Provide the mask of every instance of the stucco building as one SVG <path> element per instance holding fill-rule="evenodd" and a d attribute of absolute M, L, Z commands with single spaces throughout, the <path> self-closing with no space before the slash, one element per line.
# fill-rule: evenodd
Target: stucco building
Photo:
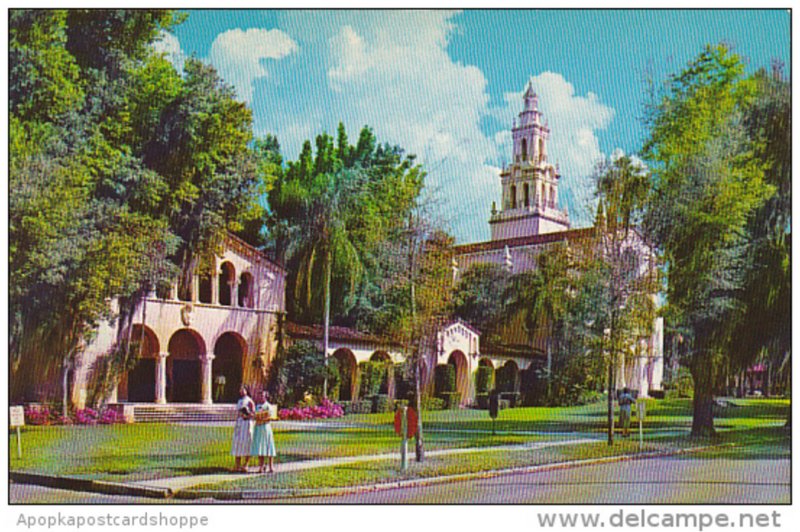
<path fill-rule="evenodd" d="M 135 365 L 123 374 L 112 392 L 112 403 L 194 404 L 231 403 L 237 400 L 240 383 L 264 384 L 267 371 L 275 355 L 278 341 L 312 340 L 322 347 L 322 327 L 301 325 L 285 321 L 285 271 L 259 251 L 231 235 L 209 269 L 213 274 L 195 274 L 189 290 L 179 294 L 176 282 L 164 293 L 150 293 L 136 306 L 130 336 L 142 340 L 141 356 Z M 491 240 L 458 246 L 453 265 L 454 283 L 464 270 L 477 263 L 495 263 L 513 274 L 536 268 L 536 255 L 554 242 L 573 241 L 590 236 L 592 229 L 571 229 L 568 212 L 559 206 L 559 169 L 548 158 L 547 143 L 550 133 L 538 106 L 538 98 L 529 84 L 523 98 L 523 109 L 513 126 L 513 162 L 499 173 L 503 199 L 499 210 L 494 205 L 490 216 Z M 443 324 L 429 339 L 421 371 L 424 390 L 433 394 L 435 366 L 447 364 L 454 366 L 459 402 L 463 405 L 475 403 L 475 376 L 479 366 L 487 366 L 511 376 L 511 391 L 519 391 L 525 380 L 532 378 L 545 365 L 545 333 L 540 331 L 531 338 L 519 327 L 508 327 L 500 341 L 482 341 L 480 332 L 469 324 L 458 320 Z M 394 370 L 404 359 L 401 345 L 381 337 L 341 327 L 331 327 L 328 356 L 337 359 L 342 375 L 339 397 L 343 400 L 357 399 L 359 363 L 380 360 Z M 637 357 L 629 358 L 618 374 L 617 386 L 628 385 L 646 395 L 650 389 L 660 389 L 663 369 L 662 322 L 658 318 L 652 336 L 640 339 Z M 96 363 L 111 350 L 118 339 L 129 333 L 116 322 L 103 324 L 73 370 L 72 402 L 79 406 L 85 405 Z M 390 374 L 383 392 L 394 396 L 394 378 Z"/>
<path fill-rule="evenodd" d="M 215 257 L 211 270 L 214 274 L 196 274 L 187 293 L 179 294 L 177 282 L 162 293 L 151 292 L 137 305 L 132 322 L 131 337 L 142 340 L 141 356 L 135 366 L 123 374 L 111 396 L 111 402 L 150 403 L 190 403 L 235 402 L 238 398 L 238 389 L 241 383 L 261 382 L 276 351 L 276 333 L 280 317 L 284 313 L 285 271 L 257 250 L 234 236 L 227 236 L 222 253 Z M 127 330 L 119 331 L 119 321 L 102 324 L 93 342 L 86 348 L 75 369 L 72 401 L 79 406 L 85 405 L 97 362 L 111 351 L 118 339 L 128 334 Z"/>
<path fill-rule="evenodd" d="M 453 265 L 455 277 L 477 263 L 493 263 L 514 274 L 535 269 L 537 255 L 548 246 L 558 242 L 574 242 L 592 236 L 593 228 L 571 229 L 567 210 L 560 207 L 558 189 L 561 176 L 557 166 L 548 159 L 547 143 L 551 131 L 544 122 L 537 96 L 529 84 L 523 96 L 523 109 L 512 126 L 513 148 L 513 162 L 501 170 L 502 202 L 499 210 L 493 205 L 490 220 L 491 240 L 456 247 L 457 257 Z M 663 319 L 658 317 L 653 325 L 653 335 L 639 339 L 635 356 L 629 356 L 616 373 L 617 387 L 628 386 L 646 396 L 650 390 L 660 389 L 663 372 Z M 481 349 L 487 364 L 510 364 L 519 374 L 518 383 L 534 370 L 541 368 L 545 350 L 546 335 L 544 327 L 531 338 L 524 334 L 521 326 L 505 328 L 502 341 L 494 345 L 485 342 Z M 642 256 L 649 256 L 653 252 L 634 234 L 629 247 Z"/>

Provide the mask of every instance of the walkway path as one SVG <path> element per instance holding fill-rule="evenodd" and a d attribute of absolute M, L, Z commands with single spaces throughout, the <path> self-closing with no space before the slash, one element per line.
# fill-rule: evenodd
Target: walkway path
<path fill-rule="evenodd" d="M 213 474 L 165 478 L 136 482 L 137 485 L 159 488 L 167 488 L 173 491 L 179 491 L 203 484 L 214 484 L 242 479 L 244 475 L 240 473 L 219 473 Z M 524 444 L 486 447 L 478 447 L 432 450 L 426 452 L 426 456 L 435 456 L 476 453 L 490 451 L 515 451 L 536 450 L 554 446 L 573 445 L 596 442 L 597 438 L 577 438 L 575 439 L 528 443 Z M 371 461 L 375 461 L 399 458 L 398 452 L 377 454 L 352 456 L 290 462 L 278 466 L 279 473 L 293 472 L 317 468 Z M 267 474 L 257 476 L 267 476 Z"/>

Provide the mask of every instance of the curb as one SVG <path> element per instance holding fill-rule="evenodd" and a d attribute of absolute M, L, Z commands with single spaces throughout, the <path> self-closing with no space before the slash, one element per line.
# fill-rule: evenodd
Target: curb
<path fill-rule="evenodd" d="M 736 445 L 732 443 L 721 444 L 670 451 L 654 451 L 646 453 L 597 458 L 494 470 L 398 481 L 375 484 L 329 488 L 307 488 L 259 490 L 197 490 L 189 488 L 174 492 L 173 496 L 178 499 L 193 500 L 207 498 L 222 500 L 265 500 L 285 498 L 297 498 L 320 497 L 372 492 L 402 488 L 419 487 L 451 482 L 489 478 L 513 474 L 540 472 L 581 467 L 591 465 L 656 458 L 686 454 Z"/>
<path fill-rule="evenodd" d="M 735 445 L 730 443 L 669 451 L 654 451 L 646 453 L 614 456 L 477 472 L 397 481 L 376 484 L 327 488 L 306 488 L 259 490 L 198 490 L 189 488 L 181 490 L 151 487 L 133 483 L 123 483 L 59 476 L 51 476 L 33 473 L 9 472 L 9 481 L 20 484 L 30 484 L 67 490 L 142 497 L 165 500 L 171 499 L 194 500 L 208 498 L 219 500 L 266 500 L 284 498 L 299 498 L 331 496 L 425 486 L 451 482 L 487 478 L 513 474 L 539 472 L 573 468 L 590 465 L 656 458 L 686 454 Z"/>
<path fill-rule="evenodd" d="M 9 481 L 20 484 L 30 484 L 54 488 L 76 491 L 94 492 L 112 495 L 122 495 L 135 496 L 159 499 L 169 499 L 174 495 L 172 490 L 168 488 L 156 488 L 140 485 L 60 476 L 50 476 L 32 473 L 9 472 Z"/>

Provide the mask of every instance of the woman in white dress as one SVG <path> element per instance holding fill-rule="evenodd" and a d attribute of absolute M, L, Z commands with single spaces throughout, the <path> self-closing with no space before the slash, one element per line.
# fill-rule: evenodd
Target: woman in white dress
<path fill-rule="evenodd" d="M 270 421 L 268 418 L 262 422 L 257 420 L 252 441 L 251 456 L 257 456 L 259 461 L 259 473 L 265 473 L 265 457 L 268 457 L 269 473 L 274 473 L 273 461 L 276 454 L 276 447 Z M 256 407 L 256 412 L 269 412 L 271 405 L 267 401 L 266 394 L 263 390 L 257 393 L 258 403 Z"/>
<path fill-rule="evenodd" d="M 240 389 L 240 398 L 237 404 L 237 415 L 232 442 L 231 455 L 235 457 L 235 467 L 234 471 L 241 472 L 246 472 L 250 456 L 254 423 L 253 418 L 255 410 L 255 405 L 249 394 L 249 389 L 246 385 L 242 385 Z"/>

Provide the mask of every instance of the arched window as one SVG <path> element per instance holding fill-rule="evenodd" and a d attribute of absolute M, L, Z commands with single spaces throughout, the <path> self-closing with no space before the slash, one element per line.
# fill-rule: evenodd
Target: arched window
<path fill-rule="evenodd" d="M 524 205 L 526 208 L 530 206 L 529 187 L 529 186 L 526 182 L 523 186 Z"/>
<path fill-rule="evenodd" d="M 510 196 L 511 209 L 515 209 L 517 204 L 517 200 L 516 195 L 517 193 L 515 184 L 510 187 Z"/>
<path fill-rule="evenodd" d="M 539 148 L 538 153 L 538 161 L 539 163 L 543 162 L 544 158 L 544 143 L 543 138 L 540 137 L 539 140 L 538 144 Z"/>
<path fill-rule="evenodd" d="M 204 303 L 212 303 L 212 291 L 211 274 L 202 274 L 199 278 L 199 289 L 198 298 L 199 302 Z"/>
<path fill-rule="evenodd" d="M 553 186 L 550 187 L 550 191 L 549 198 L 550 204 L 549 204 L 551 208 L 555 208 L 555 190 Z"/>
<path fill-rule="evenodd" d="M 229 306 L 232 304 L 232 287 L 235 282 L 235 270 L 233 266 L 230 262 L 224 262 L 221 267 L 218 280 L 218 286 L 219 294 L 218 301 L 220 305 Z"/>
<path fill-rule="evenodd" d="M 248 308 L 254 308 L 253 287 L 253 279 L 251 273 L 246 272 L 241 275 L 238 290 L 238 303 L 239 307 Z"/>
<path fill-rule="evenodd" d="M 527 141 L 524 137 L 521 142 L 521 156 L 523 161 L 525 161 L 528 159 L 527 150 Z"/>

